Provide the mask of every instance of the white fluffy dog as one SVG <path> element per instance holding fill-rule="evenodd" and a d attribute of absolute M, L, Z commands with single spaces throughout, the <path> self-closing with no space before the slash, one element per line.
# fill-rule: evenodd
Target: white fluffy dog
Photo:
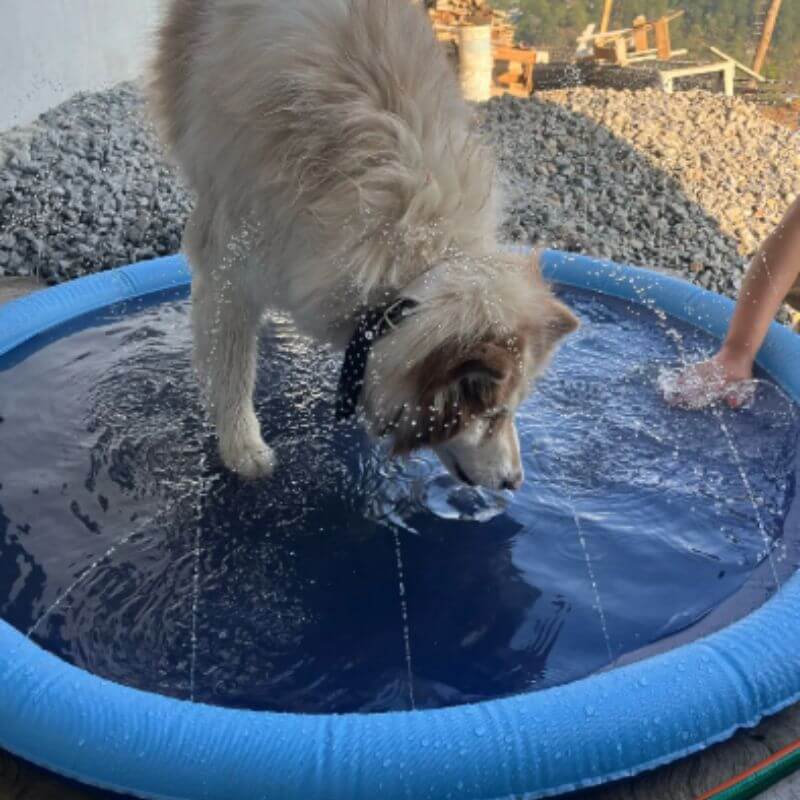
<path fill-rule="evenodd" d="M 192 299 L 196 365 L 205 387 L 224 464 L 246 477 L 266 476 L 276 461 L 262 438 L 252 399 L 259 323 L 267 306 L 289 311 L 301 331 L 347 351 L 338 400 L 342 417 L 360 405 L 371 434 L 392 436 L 395 453 L 430 446 L 459 480 L 492 488 L 518 488 L 524 478 L 513 414 L 560 339 L 576 327 L 576 318 L 552 296 L 540 277 L 536 260 L 507 254 L 498 246 L 494 161 L 475 133 L 472 116 L 422 9 L 407 0 L 171 0 L 154 65 L 152 100 L 160 131 L 198 199 L 183 242 L 193 269 Z"/>

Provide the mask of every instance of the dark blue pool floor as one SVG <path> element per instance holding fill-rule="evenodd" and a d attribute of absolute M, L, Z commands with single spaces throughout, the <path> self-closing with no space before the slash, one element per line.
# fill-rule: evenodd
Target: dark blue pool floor
<path fill-rule="evenodd" d="M 191 369 L 187 301 L 174 295 L 155 303 L 122 305 L 0 361 L 0 616 L 59 657 L 99 675 L 146 690 L 228 706 L 310 712 L 379 711 L 452 705 L 557 685 L 713 630 L 759 606 L 798 565 L 798 410 L 767 381 L 750 410 L 686 412 L 665 407 L 656 388 L 660 368 L 677 365 L 676 333 L 687 353 L 709 352 L 714 345 L 704 334 L 623 303 L 569 290 L 565 296 L 584 320 L 518 417 L 528 482 L 515 497 L 481 495 L 453 486 L 430 456 L 391 466 L 356 427 L 333 424 L 333 395 L 339 358 L 295 334 L 287 321 L 274 317 L 264 334 L 257 400 L 262 425 L 281 462 L 274 480 L 250 485 L 221 470 L 198 401 Z"/>

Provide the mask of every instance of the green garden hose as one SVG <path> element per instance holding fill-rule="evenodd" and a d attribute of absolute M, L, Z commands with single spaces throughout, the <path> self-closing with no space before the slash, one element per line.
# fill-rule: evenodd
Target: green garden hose
<path fill-rule="evenodd" d="M 747 771 L 696 799 L 698 800 L 749 800 L 756 797 L 788 776 L 800 769 L 800 739 L 791 745 L 779 751 L 769 758 Z"/>

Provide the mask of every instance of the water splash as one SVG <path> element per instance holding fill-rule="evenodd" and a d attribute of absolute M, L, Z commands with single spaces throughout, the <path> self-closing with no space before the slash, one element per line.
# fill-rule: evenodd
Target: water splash
<path fill-rule="evenodd" d="M 404 645 L 404 652 L 408 685 L 409 702 L 412 710 L 416 709 L 412 660 L 410 625 L 406 595 L 405 575 L 402 554 L 400 534 L 397 529 L 393 529 L 393 533 L 396 561 L 399 595 L 401 610 L 401 620 Z"/>
<path fill-rule="evenodd" d="M 748 475 L 734 437 L 724 419 L 718 403 L 727 399 L 730 404 L 736 407 L 743 407 L 752 403 L 756 393 L 757 381 L 743 381 L 731 386 L 725 387 L 723 375 L 710 375 L 711 379 L 705 387 L 704 375 L 698 374 L 692 378 L 691 369 L 697 366 L 689 360 L 682 335 L 676 331 L 672 332 L 666 329 L 666 315 L 656 315 L 659 324 L 674 344 L 681 364 L 681 369 L 677 372 L 659 374 L 658 383 L 667 402 L 675 394 L 677 375 L 685 375 L 689 373 L 694 402 L 687 404 L 689 408 L 698 409 L 710 406 L 713 415 L 722 433 L 733 458 L 741 481 L 755 516 L 756 523 L 763 542 L 776 590 L 780 590 L 781 584 L 776 567 L 773 552 L 775 542 L 769 536 Z"/>
<path fill-rule="evenodd" d="M 664 367 L 659 372 L 657 380 L 658 388 L 666 402 L 671 405 L 692 410 L 699 410 L 724 403 L 737 408 L 749 408 L 755 399 L 760 380 L 744 380 L 730 383 L 726 381 L 722 367 L 707 360 L 692 364 L 688 363 L 677 369 Z"/>
<path fill-rule="evenodd" d="M 609 661 L 613 661 L 614 657 L 607 620 L 600 594 L 599 584 L 594 569 L 585 533 L 581 522 L 581 518 L 572 494 L 569 490 L 566 475 L 562 470 L 561 474 L 564 496 L 573 519 L 576 533 L 582 552 L 594 599 L 594 606 L 597 613 Z M 559 464 L 561 469 L 560 459 Z"/>
<path fill-rule="evenodd" d="M 500 495 L 503 512 L 486 525 L 486 499 L 450 481 L 432 455 L 384 466 L 355 425 L 334 427 L 330 413 L 339 363 L 273 318 L 260 367 L 261 383 L 256 398 L 266 435 L 279 451 L 281 467 L 269 484 L 249 484 L 215 467 L 189 368 L 186 305 L 155 307 L 119 314 L 70 339 L 58 340 L 13 369 L 24 400 L 7 418 L 8 447 L 0 455 L 9 477 L 50 463 L 72 440 L 86 443 L 31 503 L 31 485 L 19 479 L 0 490 L 8 526 L 6 564 L 27 569 L 10 587 L 7 620 L 25 630 L 40 613 L 36 598 L 43 580 L 46 603 L 66 584 L 54 607 L 70 602 L 68 624 L 46 626 L 37 620 L 37 643 L 103 677 L 204 702 L 299 712 L 377 711 L 458 703 L 543 688 L 583 677 L 614 652 L 615 660 L 637 651 L 651 631 L 664 638 L 690 627 L 733 597 L 759 607 L 771 566 L 762 555 L 764 539 L 749 508 L 756 501 L 766 533 L 773 535 L 793 500 L 795 465 L 790 419 L 724 414 L 750 493 L 711 415 L 680 414 L 665 407 L 655 389 L 655 366 L 675 362 L 673 342 L 684 328 L 667 317 L 666 334 L 638 307 L 568 292 L 568 299 L 590 323 L 566 343 L 519 418 L 528 482 L 512 499 Z M 69 513 L 71 501 L 99 509 L 97 531 L 70 516 L 69 547 L 75 559 L 53 557 L 52 513 Z M 685 328 L 687 351 L 713 344 Z M 37 404 L 43 395 L 60 396 L 48 418 Z M 781 580 L 791 568 L 775 550 L 775 566 Z M 36 419 L 54 419 L 40 442 Z M 65 380 L 91 394 L 63 391 Z M 72 365 L 75 351 L 95 354 Z M 209 453 L 207 465 L 196 445 L 199 438 Z M 136 537 L 138 524 L 155 526 Z"/>
<path fill-rule="evenodd" d="M 426 509 L 441 519 L 466 521 L 487 522 L 505 513 L 511 501 L 506 494 L 467 486 L 458 482 L 446 473 L 442 473 L 429 480 L 425 488 L 422 503 Z"/>
<path fill-rule="evenodd" d="M 773 554 L 774 541 L 769 536 L 750 481 L 743 464 L 741 456 L 733 436 L 724 420 L 721 411 L 715 408 L 713 413 L 724 435 L 734 459 L 741 480 L 753 509 L 757 525 L 765 547 L 765 554 L 768 559 L 773 579 L 777 589 L 781 589 L 781 582 L 778 575 Z"/>
<path fill-rule="evenodd" d="M 126 535 L 115 541 L 104 553 L 89 564 L 66 589 L 59 593 L 54 602 L 40 615 L 35 622 L 26 632 L 27 638 L 31 638 L 38 630 L 44 621 L 53 613 L 60 608 L 66 599 L 91 575 L 104 563 L 114 555 L 119 548 L 123 547 L 150 524 L 156 521 L 158 515 L 145 520 Z"/>
<path fill-rule="evenodd" d="M 478 487 L 469 487 L 450 476 L 432 455 L 426 454 L 395 462 L 384 459 L 374 470 L 375 480 L 365 487 L 367 497 L 366 512 L 371 519 L 388 522 L 412 533 L 417 533 L 410 520 L 417 514 L 432 514 L 441 519 L 466 522 L 489 522 L 507 511 L 512 500 L 508 493 L 492 491 Z"/>
<path fill-rule="evenodd" d="M 207 456 L 202 450 L 202 443 L 200 444 L 201 454 L 199 460 L 200 477 L 198 483 L 197 497 L 194 509 L 196 516 L 193 554 L 191 625 L 190 642 L 191 646 L 190 665 L 190 701 L 195 702 L 196 674 L 198 646 L 197 623 L 200 599 L 202 540 L 202 526 L 201 522 L 204 498 L 207 493 L 207 488 L 205 478 L 207 463 Z"/>

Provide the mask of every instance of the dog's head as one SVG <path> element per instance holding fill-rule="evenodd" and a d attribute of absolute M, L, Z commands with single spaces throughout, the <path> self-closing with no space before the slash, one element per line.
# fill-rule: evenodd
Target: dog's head
<path fill-rule="evenodd" d="M 438 266 L 405 292 L 419 303 L 413 315 L 375 345 L 368 365 L 364 405 L 371 433 L 392 436 L 394 453 L 404 454 L 425 446 L 433 449 L 449 472 L 465 483 L 496 489 L 518 489 L 524 478 L 514 417 L 517 409 L 548 362 L 559 341 L 579 325 L 575 316 L 554 298 L 541 279 L 536 259 L 502 254 L 480 259 L 461 259 Z"/>

